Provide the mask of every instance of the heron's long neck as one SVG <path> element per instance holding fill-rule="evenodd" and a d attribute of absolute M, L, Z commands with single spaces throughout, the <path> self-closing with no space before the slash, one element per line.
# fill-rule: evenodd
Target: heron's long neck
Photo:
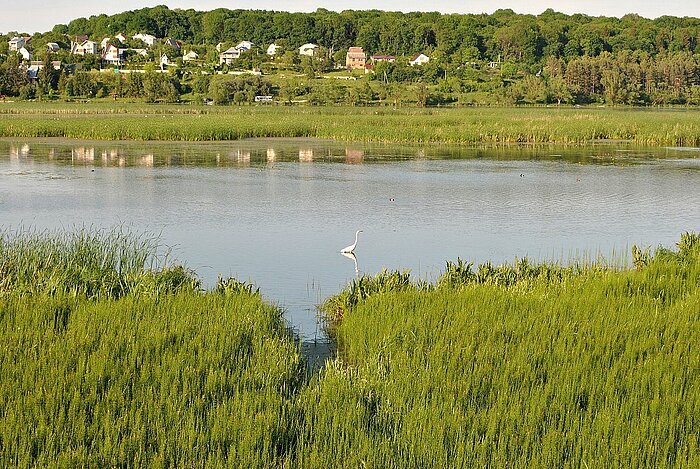
<path fill-rule="evenodd" d="M 356 232 L 355 244 L 357 243 L 359 234 L 359 230 L 358 232 Z"/>

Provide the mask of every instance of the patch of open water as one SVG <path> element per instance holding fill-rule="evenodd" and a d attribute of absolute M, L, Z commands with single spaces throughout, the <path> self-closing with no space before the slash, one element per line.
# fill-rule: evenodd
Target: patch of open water
<path fill-rule="evenodd" d="M 647 149 L 624 145 L 594 145 L 587 147 L 466 147 L 346 144 L 328 141 L 263 139 L 221 143 L 89 142 L 32 139 L 0 141 L 0 226 L 5 229 L 30 226 L 39 229 L 69 228 L 84 225 L 107 228 L 122 224 L 135 231 L 158 234 L 176 258 L 191 266 L 209 286 L 220 274 L 254 282 L 269 300 L 280 305 L 311 355 L 323 356 L 330 348 L 315 306 L 359 275 L 387 269 L 409 269 L 418 277 L 434 281 L 448 260 L 507 262 L 517 257 L 565 260 L 584 256 L 627 256 L 631 244 L 672 246 L 682 232 L 700 230 L 700 159 L 687 149 L 665 148 Z M 354 259 L 342 256 L 338 250 L 353 242 L 355 230 L 362 229 Z"/>

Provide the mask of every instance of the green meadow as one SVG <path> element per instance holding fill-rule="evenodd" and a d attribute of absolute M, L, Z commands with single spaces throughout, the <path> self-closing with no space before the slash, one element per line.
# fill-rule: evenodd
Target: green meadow
<path fill-rule="evenodd" d="M 57 137 L 81 139 L 122 140 L 216 141 L 260 137 L 301 137 L 334 139 L 342 141 L 395 143 L 439 143 L 462 144 L 489 143 L 526 143 L 585 144 L 602 140 L 623 140 L 642 145 L 700 146 L 700 113 L 694 110 L 682 109 L 666 110 L 621 108 L 617 109 L 557 107 L 523 108 L 426 108 L 271 106 L 241 106 L 153 105 L 130 103 L 0 103 L 0 137 Z"/>
<path fill-rule="evenodd" d="M 635 248 L 631 267 L 602 263 L 534 264 L 524 260 L 501 266 L 448 262 L 443 275 L 434 283 L 414 282 L 406 272 L 385 272 L 359 278 L 325 304 L 338 345 L 338 358 L 311 376 L 296 345 L 285 329 L 281 311 L 263 301 L 254 286 L 225 278 L 204 290 L 192 272 L 161 254 L 156 240 L 118 232 L 82 231 L 73 233 L 1 233 L 0 242 L 0 467 L 408 467 L 699 467 L 700 458 L 700 235 L 683 234 L 676 246 L 648 251 Z"/>

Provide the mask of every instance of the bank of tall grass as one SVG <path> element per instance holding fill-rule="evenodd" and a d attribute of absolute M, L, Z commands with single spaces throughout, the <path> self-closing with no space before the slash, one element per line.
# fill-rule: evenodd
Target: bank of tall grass
<path fill-rule="evenodd" d="M 20 103 L 0 106 L 0 137 L 57 137 L 81 139 L 203 141 L 226 140 L 260 137 L 294 137 L 327 138 L 345 141 L 393 143 L 440 143 L 463 144 L 488 143 L 529 143 L 584 144 L 600 140 L 626 140 L 642 145 L 700 146 L 700 113 L 690 110 L 588 109 L 560 108 L 460 108 L 442 109 L 398 108 L 274 107 L 256 106 L 230 107 L 123 104 L 110 106 L 104 103 L 96 104 Z"/>
<path fill-rule="evenodd" d="M 306 426 L 301 440 L 310 448 L 302 455 L 307 465 L 357 467 L 693 467 L 700 465 L 700 354 L 695 352 L 700 339 L 700 237 L 685 234 L 676 251 L 661 249 L 654 255 L 636 257 L 636 269 L 620 269 L 591 265 L 580 268 L 518 265 L 472 269 L 469 264 L 452 265 L 436 285 L 404 285 L 392 292 L 374 285 L 360 301 L 349 301 L 337 331 L 342 362 L 328 368 L 316 387 L 305 390 Z M 364 283 L 395 284 L 401 273 L 388 273 L 355 283 L 355 291 Z"/>
<path fill-rule="evenodd" d="M 305 375 L 298 349 L 287 333 L 279 309 L 264 302 L 254 288 L 233 279 L 223 279 L 210 291 L 204 291 L 189 271 L 159 258 L 152 239 L 119 232 L 83 231 L 72 233 L 5 233 L 0 238 L 0 467 L 273 467 L 281 464 L 295 448 L 300 417 L 294 399 Z"/>
<path fill-rule="evenodd" d="M 187 281 L 162 283 L 158 276 L 178 268 L 153 252 L 151 239 L 114 232 L 4 233 L 0 238 L 0 270 L 4 280 L 0 285 L 0 461 L 1 467 L 407 467 L 696 467 L 700 466 L 700 263 L 700 236 L 685 233 L 674 249 L 636 249 L 629 269 L 596 263 L 562 266 L 521 261 L 508 266 L 475 265 L 461 260 L 447 263 L 444 275 L 433 284 L 412 282 L 408 272 L 387 272 L 361 278 L 327 303 L 327 310 L 338 312 L 339 357 L 309 379 L 297 348 L 285 330 L 280 310 L 264 302 L 254 287 L 233 279 L 222 279 L 210 290 L 203 290 L 191 272 L 181 267 L 176 277 Z M 95 276 L 79 270 L 78 265 L 129 280 L 139 288 L 112 288 L 93 284 Z M 55 288 L 55 283 L 41 280 L 61 276 L 71 287 Z"/>

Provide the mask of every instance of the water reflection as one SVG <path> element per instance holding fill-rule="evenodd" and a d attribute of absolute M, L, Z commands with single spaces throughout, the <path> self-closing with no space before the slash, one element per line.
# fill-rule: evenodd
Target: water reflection
<path fill-rule="evenodd" d="M 77 142 L 60 139 L 35 139 L 28 141 L 0 141 L 0 155 L 8 155 L 11 161 L 29 158 L 52 161 L 72 165 L 122 167 L 139 166 L 148 167 L 171 166 L 264 167 L 271 168 L 275 162 L 333 162 L 357 165 L 374 162 L 410 160 L 417 170 L 429 168 L 429 161 L 437 159 L 477 159 L 563 161 L 585 164 L 625 165 L 632 164 L 647 164 L 650 157 L 686 158 L 690 151 L 682 148 L 645 149 L 628 145 L 596 145 L 575 150 L 554 146 L 490 146 L 456 147 L 444 145 L 408 145 L 352 144 L 302 139 L 255 139 L 229 142 Z"/>
<path fill-rule="evenodd" d="M 360 273 L 358 266 L 357 259 L 356 255 L 352 252 L 348 253 L 344 252 L 341 252 L 341 255 L 348 258 L 353 260 L 354 261 L 354 265 L 356 277 L 360 278 L 359 277 L 359 271 Z"/>
<path fill-rule="evenodd" d="M 364 150 L 347 148 L 345 150 L 346 159 L 345 157 L 345 162 L 351 164 L 358 164 L 363 162 L 365 153 Z"/>
<path fill-rule="evenodd" d="M 298 154 L 298 158 L 300 162 L 313 162 L 314 156 L 314 154 L 313 149 L 307 148 L 302 148 L 304 149 L 299 149 Z"/>

